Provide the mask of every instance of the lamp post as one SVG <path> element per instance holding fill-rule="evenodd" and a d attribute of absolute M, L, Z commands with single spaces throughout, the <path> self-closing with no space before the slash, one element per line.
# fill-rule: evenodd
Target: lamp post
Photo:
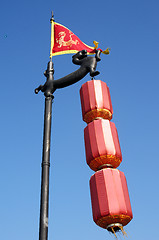
<path fill-rule="evenodd" d="M 95 50 L 95 57 L 87 57 L 87 50 L 81 50 L 74 55 L 72 59 L 74 64 L 80 65 L 80 68 L 73 72 L 57 80 L 54 80 L 54 69 L 52 60 L 52 56 L 50 53 L 50 61 L 48 62 L 47 69 L 44 73 L 45 78 L 46 76 L 46 81 L 44 85 L 40 85 L 39 87 L 34 90 L 37 95 L 39 91 L 43 91 L 45 98 L 44 122 L 43 145 L 42 164 L 41 187 L 40 213 L 39 236 L 39 240 L 48 240 L 48 220 L 49 198 L 49 180 L 50 158 L 50 152 L 51 130 L 52 108 L 52 102 L 54 97 L 53 94 L 56 90 L 56 89 L 60 89 L 71 85 L 77 82 L 83 78 L 89 73 L 92 78 L 100 73 L 96 70 L 97 62 L 101 60 L 100 58 L 101 50 Z M 54 24 L 53 14 L 52 12 L 51 24 Z M 53 43 L 53 37 L 51 41 Z M 53 45 L 51 45 L 51 50 L 52 48 Z"/>
<path fill-rule="evenodd" d="M 52 109 L 52 104 L 53 96 L 51 93 L 50 96 L 45 96 L 44 124 L 43 141 L 43 146 L 42 165 L 41 188 L 41 193 L 40 212 L 40 216 L 39 235 L 39 240 L 47 240 L 48 238 L 48 219 L 49 199 L 49 180 L 50 160 L 50 151 L 51 131 Z M 52 61 L 49 61 L 45 76 L 47 72 L 47 83 L 51 78 L 53 81 L 53 73 L 54 73 Z M 37 94 L 36 90 L 35 91 Z"/>

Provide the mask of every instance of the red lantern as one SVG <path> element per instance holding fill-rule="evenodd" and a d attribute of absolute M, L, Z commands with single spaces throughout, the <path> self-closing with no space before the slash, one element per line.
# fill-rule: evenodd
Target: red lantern
<path fill-rule="evenodd" d="M 92 80 L 83 84 L 80 90 L 80 94 L 82 109 L 83 120 L 87 123 L 88 123 L 99 117 L 104 119 L 108 119 L 111 120 L 112 118 L 113 110 L 110 95 L 109 89 L 106 84 L 107 83 L 100 81 L 102 80 Z"/>
<path fill-rule="evenodd" d="M 92 170 L 96 171 L 105 167 L 113 167 L 115 168 L 119 166 L 122 160 L 122 155 L 119 142 L 117 130 L 114 123 L 104 119 L 98 119 L 100 120 L 95 120 L 87 125 L 87 126 L 84 130 L 85 147 L 86 153 L 86 159 L 87 163 Z"/>
<path fill-rule="evenodd" d="M 126 180 L 124 173 L 116 169 L 107 168 L 96 172 L 91 178 L 90 181 L 91 198 L 92 204 L 93 218 L 96 224 L 103 228 L 107 229 L 110 231 L 114 232 L 120 229 L 122 230 L 123 226 L 127 225 L 131 220 L 133 216 L 132 215 L 131 205 L 130 203 L 127 185 Z"/>

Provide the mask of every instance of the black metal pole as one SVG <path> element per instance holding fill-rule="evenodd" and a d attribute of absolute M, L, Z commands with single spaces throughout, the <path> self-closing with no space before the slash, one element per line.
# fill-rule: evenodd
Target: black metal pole
<path fill-rule="evenodd" d="M 54 73 L 53 62 L 50 60 L 48 63 L 47 69 L 44 73 L 44 74 L 47 79 L 46 84 L 45 82 L 44 86 L 40 85 L 35 91 L 36 95 L 40 89 L 43 93 L 44 91 L 45 99 L 44 122 L 43 141 L 43 145 L 42 164 L 41 185 L 41 192 L 40 209 L 40 213 L 39 234 L 39 240 L 47 240 L 48 238 L 48 221 L 49 201 L 49 180 L 50 160 L 50 151 L 51 131 L 52 110 L 53 92 L 53 83 L 54 79 L 53 75 Z"/>
<path fill-rule="evenodd" d="M 40 217 L 39 236 L 39 240 L 47 240 L 48 238 L 48 219 L 49 199 L 49 178 L 50 158 L 50 148 L 51 132 L 51 128 L 52 108 L 52 97 L 45 97 L 45 106 L 44 123 L 44 127 L 43 144 L 43 148 L 42 167 L 41 188 L 41 196 L 40 213 Z"/>

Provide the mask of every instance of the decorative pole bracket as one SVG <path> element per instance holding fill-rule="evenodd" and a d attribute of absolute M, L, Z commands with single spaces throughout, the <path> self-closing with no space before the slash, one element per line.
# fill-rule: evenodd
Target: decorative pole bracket
<path fill-rule="evenodd" d="M 40 91 L 44 92 L 45 97 L 53 96 L 53 94 L 57 88 L 58 89 L 63 88 L 73 84 L 77 82 L 83 78 L 89 73 L 91 74 L 89 75 L 93 78 L 101 72 L 97 71 L 96 70 L 97 62 L 101 60 L 100 56 L 101 52 L 101 50 L 96 50 L 96 53 L 94 57 L 89 57 L 87 56 L 87 52 L 86 50 L 82 50 L 72 56 L 72 62 L 77 65 L 80 65 L 80 68 L 74 72 L 64 77 L 57 80 L 54 80 L 53 73 L 54 75 L 54 71 L 53 62 L 51 61 L 48 62 L 47 70 L 44 73 L 44 74 L 47 79 L 47 80 L 44 85 L 40 85 L 39 87 L 35 89 L 35 93 L 38 94 L 39 90 Z"/>

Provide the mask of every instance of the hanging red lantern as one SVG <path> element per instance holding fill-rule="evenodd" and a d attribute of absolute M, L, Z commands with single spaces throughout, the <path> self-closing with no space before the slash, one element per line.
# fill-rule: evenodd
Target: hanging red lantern
<path fill-rule="evenodd" d="M 112 118 L 113 110 L 110 95 L 109 89 L 105 82 L 103 82 L 100 80 L 90 80 L 92 81 L 87 81 L 87 82 L 83 84 L 80 90 L 80 94 L 82 109 L 83 120 L 87 123 L 88 123 L 94 120 L 95 119 L 100 118 L 107 119 L 111 120 Z"/>
<path fill-rule="evenodd" d="M 115 168 L 119 166 L 122 160 L 122 155 L 119 142 L 117 130 L 114 123 L 104 119 L 99 119 L 93 121 L 87 125 L 87 126 L 84 130 L 85 147 L 86 155 L 86 159 L 87 163 L 92 170 L 96 171 L 105 167 L 113 167 Z"/>
<path fill-rule="evenodd" d="M 126 180 L 124 173 L 116 169 L 107 168 L 96 172 L 90 179 L 90 186 L 92 206 L 93 215 L 93 219 L 97 225 L 110 231 L 114 233 L 119 230 L 123 230 L 123 226 L 127 225 L 131 221 L 132 217 L 132 213 L 130 201 L 128 191 Z"/>

